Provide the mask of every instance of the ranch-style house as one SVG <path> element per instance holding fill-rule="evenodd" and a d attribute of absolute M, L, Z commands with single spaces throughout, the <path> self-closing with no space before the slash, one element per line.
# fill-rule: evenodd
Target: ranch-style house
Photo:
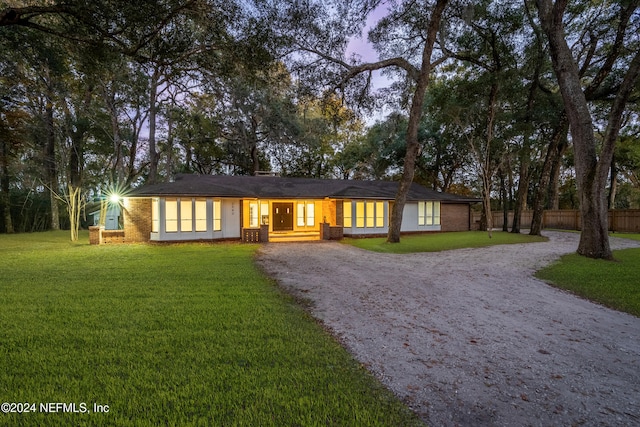
<path fill-rule="evenodd" d="M 389 227 L 389 216 L 398 186 L 398 182 L 382 181 L 309 179 L 264 176 L 187 175 L 177 175 L 173 182 L 153 184 L 140 187 L 123 199 L 124 235 L 120 238 L 125 242 L 159 242 L 237 240 L 245 242 L 270 242 L 339 239 L 345 236 L 361 237 L 386 235 Z M 413 233 L 447 231 L 463 231 L 471 229 L 471 204 L 476 203 L 478 199 L 434 191 L 414 183 L 410 189 L 403 213 L 401 233 Z M 92 238 L 92 243 L 102 243 L 102 239 Z"/>

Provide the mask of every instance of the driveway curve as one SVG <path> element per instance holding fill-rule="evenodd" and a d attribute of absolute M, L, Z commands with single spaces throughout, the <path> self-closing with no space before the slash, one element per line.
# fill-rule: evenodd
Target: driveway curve
<path fill-rule="evenodd" d="M 535 271 L 566 253 L 576 252 L 578 237 L 575 233 L 546 232 L 549 242 L 402 255 L 378 254 L 335 242 L 268 244 L 262 247 L 257 260 L 260 266 L 287 291 L 308 301 L 310 313 L 329 328 L 350 352 L 427 423 L 434 426 L 545 426 L 596 425 L 619 426 L 640 425 L 640 319 L 603 307 L 549 286 L 532 276 Z M 639 247 L 637 242 L 612 238 L 613 248 Z"/>

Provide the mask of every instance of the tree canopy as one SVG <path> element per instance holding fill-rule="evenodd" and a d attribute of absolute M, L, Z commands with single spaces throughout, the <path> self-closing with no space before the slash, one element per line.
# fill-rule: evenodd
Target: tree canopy
<path fill-rule="evenodd" d="M 77 207 L 103 197 L 106 192 L 170 178 L 176 173 L 245 174 L 272 171 L 283 175 L 356 179 L 391 179 L 401 182 L 387 239 L 398 242 L 404 194 L 414 180 L 437 190 L 473 194 L 483 198 L 484 227 L 492 228 L 492 212 L 498 208 L 515 211 L 511 231 L 520 232 L 519 216 L 526 208 L 535 211 L 531 232 L 539 234 L 541 213 L 547 207 L 580 206 L 584 225 L 579 253 L 609 259 L 606 213 L 608 207 L 638 207 L 638 101 L 640 93 L 640 1 L 526 0 L 522 2 L 447 0 L 247 1 L 167 0 L 25 1 L 0 2 L 0 206 L 3 212 L 0 230 L 6 232 L 78 226 Z M 361 52 L 354 41 L 367 42 L 374 54 Z M 388 82 L 383 88 L 375 86 L 382 78 Z"/>

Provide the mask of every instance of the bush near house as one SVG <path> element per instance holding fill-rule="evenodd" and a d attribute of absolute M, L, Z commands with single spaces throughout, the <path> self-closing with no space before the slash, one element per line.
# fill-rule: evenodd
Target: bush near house
<path fill-rule="evenodd" d="M 41 403 L 57 413 L 43 413 L 38 405 L 35 412 L 0 414 L 0 425 L 137 425 L 261 425 L 420 425 L 419 420 L 361 367 L 348 353 L 295 303 L 252 265 L 256 245 L 218 244 L 88 246 L 87 234 L 81 235 L 81 244 L 68 242 L 68 232 L 48 232 L 0 237 L 0 390 L 2 402 Z"/>

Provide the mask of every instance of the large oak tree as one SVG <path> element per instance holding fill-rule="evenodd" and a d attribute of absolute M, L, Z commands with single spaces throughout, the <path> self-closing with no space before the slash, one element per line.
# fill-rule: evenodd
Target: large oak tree
<path fill-rule="evenodd" d="M 567 115 L 575 154 L 575 166 L 582 222 L 582 232 L 577 253 L 588 257 L 610 259 L 612 255 L 608 235 L 608 208 L 606 186 L 616 142 L 622 122 L 622 114 L 640 72 L 640 50 L 638 44 L 637 22 L 632 19 L 640 5 L 638 0 L 614 4 L 615 10 L 612 21 L 615 34 L 613 40 L 607 40 L 607 51 L 602 54 L 602 62 L 584 89 L 579 65 L 567 41 L 564 18 L 568 8 L 568 0 L 536 0 L 540 22 L 549 42 L 552 61 Z M 598 141 L 594 132 L 594 123 L 587 99 L 595 97 L 599 90 L 606 90 L 604 83 L 614 86 L 607 126 L 599 148 Z M 602 42 L 595 35 L 595 31 L 603 29 L 593 28 L 590 48 L 581 67 L 594 67 L 592 60 Z M 616 79 L 616 74 L 622 77 Z"/>
<path fill-rule="evenodd" d="M 366 16 L 380 6 L 380 1 L 356 1 L 322 5 L 311 2 L 295 2 L 288 8 L 277 7 L 285 11 L 286 15 L 278 13 L 278 19 L 285 23 L 283 37 L 290 39 L 288 45 L 298 61 L 316 64 L 333 74 L 335 88 L 344 89 L 350 81 L 359 79 L 368 88 L 373 71 L 387 70 L 400 73 L 409 84 L 404 94 L 408 99 L 408 121 L 405 139 L 406 149 L 401 178 L 391 213 L 387 240 L 392 243 L 399 242 L 403 212 L 409 190 L 414 178 L 416 162 L 420 148 L 418 132 L 423 112 L 424 100 L 432 73 L 439 60 L 434 60 L 433 56 L 444 13 L 450 0 L 420 1 L 409 0 L 394 3 L 387 13 L 369 32 L 368 37 L 378 52 L 379 60 L 369 62 L 357 57 L 345 58 L 349 38 L 358 34 L 364 25 Z M 314 81 L 317 76 L 309 75 Z"/>

